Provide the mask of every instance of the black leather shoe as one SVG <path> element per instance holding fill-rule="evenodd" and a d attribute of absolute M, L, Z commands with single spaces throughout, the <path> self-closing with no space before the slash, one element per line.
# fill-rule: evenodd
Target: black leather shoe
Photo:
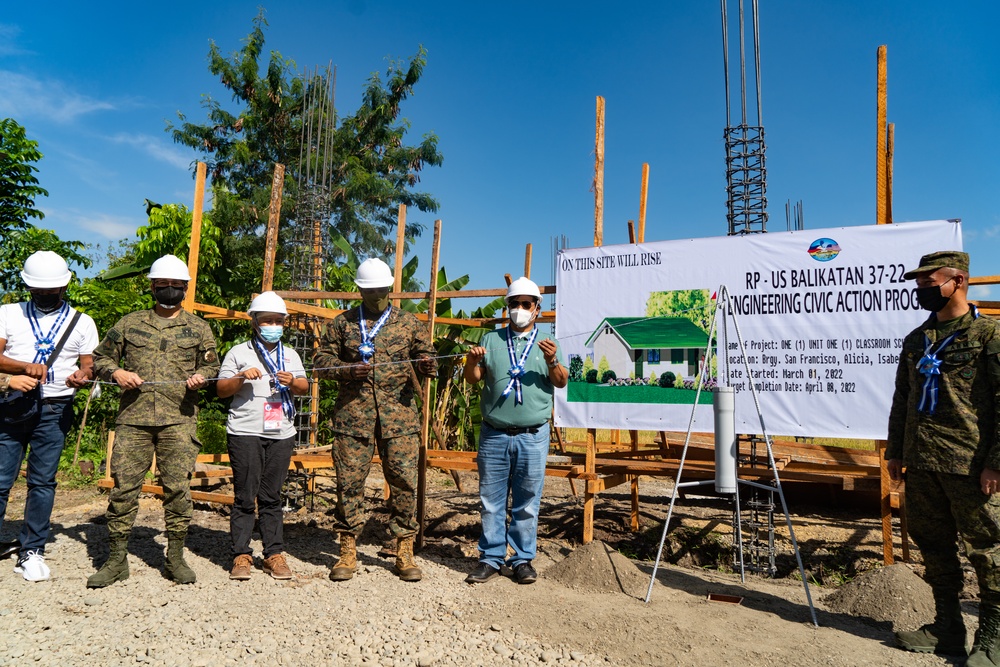
<path fill-rule="evenodd" d="M 499 569 L 492 566 L 487 563 L 482 562 L 466 577 L 465 582 L 471 584 L 484 583 L 499 575 Z"/>
<path fill-rule="evenodd" d="M 535 582 L 538 577 L 537 573 L 532 566 L 530 562 L 523 562 L 515 567 L 513 570 L 513 579 L 519 584 L 530 584 Z"/>
<path fill-rule="evenodd" d="M 5 559 L 18 554 L 21 548 L 21 543 L 16 540 L 11 542 L 0 542 L 0 559 Z"/>

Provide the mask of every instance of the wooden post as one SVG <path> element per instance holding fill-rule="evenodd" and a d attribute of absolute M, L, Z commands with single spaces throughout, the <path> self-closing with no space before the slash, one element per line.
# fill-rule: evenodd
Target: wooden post
<path fill-rule="evenodd" d="M 633 220 L 628 220 L 627 224 L 629 243 L 634 245 L 637 241 L 635 225 Z"/>
<path fill-rule="evenodd" d="M 268 222 L 267 226 L 263 275 L 261 292 L 273 290 L 273 285 L 276 257 L 276 251 L 283 193 L 283 187 L 285 168 L 284 164 L 276 163 L 274 169 L 270 201 Z"/>
<path fill-rule="evenodd" d="M 601 246 L 603 242 L 604 185 L 604 146 L 605 124 L 605 101 L 603 97 L 597 96 L 596 108 L 595 165 L 594 189 L 595 205 L 594 246 Z"/>
<path fill-rule="evenodd" d="M 397 233 L 395 249 L 394 276 L 394 284 L 393 291 L 398 293 L 402 291 L 402 277 L 403 261 L 405 250 L 406 206 L 400 203 L 398 211 L 397 228 Z M 400 307 L 402 299 L 397 298 L 392 301 L 395 307 Z"/>
<path fill-rule="evenodd" d="M 418 463 L 417 516 L 418 525 L 417 548 L 422 548 L 424 540 L 427 453 L 430 427 L 432 394 L 431 389 L 431 379 L 427 378 L 424 382 L 423 416 Z M 437 280 L 441 233 L 441 220 L 435 220 L 434 235 L 432 249 L 431 274 L 428 303 L 428 326 L 432 343 L 433 343 L 436 311 L 436 302 L 438 287 Z"/>
<path fill-rule="evenodd" d="M 888 473 L 887 464 L 884 454 L 887 446 L 887 441 L 879 439 L 876 443 L 876 449 L 879 454 L 880 474 L 880 497 L 882 527 L 884 565 L 892 565 L 894 561 L 892 525 L 891 492 L 890 488 L 892 483 Z"/>
<path fill-rule="evenodd" d="M 887 223 L 885 202 L 886 196 L 886 131 L 887 109 L 887 47 L 883 45 L 878 47 L 877 54 L 877 133 L 876 156 L 876 219 L 878 225 Z"/>
<path fill-rule="evenodd" d="M 887 127 L 886 171 L 886 195 L 885 199 L 886 217 L 885 223 L 892 224 L 893 220 L 892 210 L 893 196 L 892 192 L 893 188 L 893 164 L 894 142 L 894 123 L 889 123 Z"/>
<path fill-rule="evenodd" d="M 528 243 L 526 246 L 525 252 L 524 277 L 529 278 L 530 280 L 531 272 L 532 250 L 532 244 Z"/>
<path fill-rule="evenodd" d="M 649 168 L 648 163 L 643 163 L 642 170 L 640 201 L 638 224 L 638 243 L 643 243 L 646 223 L 646 215 L 648 188 Z"/>
<path fill-rule="evenodd" d="M 115 430 L 110 430 L 108 434 L 108 438 L 106 450 L 105 471 L 104 480 L 113 481 L 111 465 L 115 439 Z"/>
<path fill-rule="evenodd" d="M 583 544 L 588 544 L 593 540 L 594 522 L 594 507 L 596 494 L 594 490 L 596 479 L 587 479 L 585 483 L 584 503 L 583 534 L 582 540 Z M 589 476 L 596 472 L 596 429 L 587 429 L 585 461 L 585 472 Z"/>
<path fill-rule="evenodd" d="M 188 286 L 182 306 L 186 310 L 191 311 L 195 302 L 195 296 L 197 279 L 201 229 L 204 200 L 204 193 L 207 167 L 205 163 L 199 161 L 197 165 L 194 200 L 192 212 L 192 225 L 188 259 L 188 270 L 191 277 Z"/>
<path fill-rule="evenodd" d="M 637 532 L 640 530 L 639 509 L 639 475 L 632 475 L 630 479 L 631 510 L 630 517 L 630 527 L 633 532 Z M 630 430 L 629 433 L 631 445 L 631 450 L 633 454 L 638 453 L 639 443 L 638 430 Z"/>

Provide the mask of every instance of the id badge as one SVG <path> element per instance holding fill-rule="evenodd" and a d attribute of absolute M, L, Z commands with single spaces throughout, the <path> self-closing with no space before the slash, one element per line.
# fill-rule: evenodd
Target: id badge
<path fill-rule="evenodd" d="M 283 412 L 283 407 L 281 401 L 266 401 L 264 405 L 263 418 L 263 432 L 273 432 L 282 430 L 284 417 Z"/>

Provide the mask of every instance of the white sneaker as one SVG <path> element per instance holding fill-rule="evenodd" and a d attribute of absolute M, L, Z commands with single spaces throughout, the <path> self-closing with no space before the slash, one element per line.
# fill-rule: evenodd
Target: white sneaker
<path fill-rule="evenodd" d="M 50 577 L 50 570 L 45 561 L 44 556 L 41 552 L 35 551 L 27 551 L 19 557 L 14 572 L 22 575 L 25 580 L 34 582 L 48 580 Z"/>

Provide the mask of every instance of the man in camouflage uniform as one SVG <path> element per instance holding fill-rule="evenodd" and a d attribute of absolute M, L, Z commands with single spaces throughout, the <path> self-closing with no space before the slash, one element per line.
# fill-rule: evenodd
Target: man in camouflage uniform
<path fill-rule="evenodd" d="M 364 487 L 376 446 L 389 489 L 390 530 L 397 539 L 396 573 L 405 581 L 419 581 L 422 575 L 413 558 L 413 540 L 417 531 L 415 494 L 417 485 L 420 419 L 416 401 L 418 392 L 410 361 L 416 361 L 416 369 L 422 377 L 436 374 L 435 352 L 426 326 L 420 323 L 413 314 L 390 306 L 388 296 L 393 278 L 388 266 L 379 259 L 364 260 L 358 268 L 356 282 L 360 289 L 363 305 L 344 312 L 327 327 L 314 360 L 314 369 L 333 369 L 316 371 L 316 375 L 338 380 L 338 388 L 332 428 L 335 434 L 332 453 L 337 475 L 338 502 L 334 529 L 340 534 L 340 556 L 329 577 L 336 582 L 351 579 L 356 568 L 356 539 L 361 533 L 367 517 L 364 511 Z"/>
<path fill-rule="evenodd" d="M 182 260 L 169 254 L 153 263 L 149 275 L 155 302 L 154 308 L 125 315 L 108 333 L 94 353 L 97 377 L 104 382 L 116 382 L 122 389 L 111 468 L 115 484 L 110 493 L 107 515 L 111 554 L 102 568 L 88 579 L 87 587 L 103 587 L 128 578 L 127 543 L 138 509 L 138 497 L 155 453 L 157 468 L 164 491 L 163 505 L 168 542 L 165 567 L 166 574 L 177 583 L 193 583 L 197 577 L 184 560 L 183 548 L 192 514 L 190 480 L 200 448 L 196 435 L 199 389 L 218 374 L 220 364 L 212 331 L 204 320 L 180 308 L 190 277 Z"/>
<path fill-rule="evenodd" d="M 956 537 L 961 536 L 967 555 L 976 572 L 980 589 L 979 625 L 967 667 L 1000 666 L 1000 473 L 1000 449 L 997 436 L 1000 382 L 1000 325 L 968 304 L 969 256 L 964 252 L 944 251 L 923 256 L 918 267 L 903 276 L 916 281 L 918 302 L 933 315 L 903 340 L 888 428 L 887 465 L 891 479 L 902 480 L 905 465 L 908 526 L 925 562 L 925 578 L 935 596 L 935 620 L 916 631 L 896 632 L 897 643 L 906 650 L 966 656 L 966 634 L 959 601 L 963 580 Z"/>

